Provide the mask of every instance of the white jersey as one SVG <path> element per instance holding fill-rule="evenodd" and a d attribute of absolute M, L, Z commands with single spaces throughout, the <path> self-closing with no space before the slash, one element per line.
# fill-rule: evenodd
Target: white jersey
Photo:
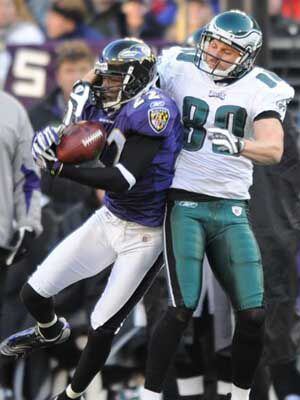
<path fill-rule="evenodd" d="M 272 111 L 279 113 L 282 120 L 284 119 L 287 104 L 294 97 L 294 89 L 276 75 L 262 68 L 257 67 L 240 79 L 229 85 L 219 85 L 214 82 L 211 76 L 197 68 L 194 63 L 194 53 L 190 50 L 174 47 L 163 52 L 158 68 L 161 88 L 169 95 L 174 98 L 181 112 L 185 133 L 184 147 L 177 160 L 175 176 L 171 187 L 221 198 L 238 199 L 249 199 L 249 189 L 252 183 L 252 161 L 242 156 L 234 156 L 218 152 L 213 146 L 206 134 L 208 128 L 217 127 L 227 129 L 237 136 L 249 139 L 253 138 L 253 124 L 256 117 L 263 112 Z"/>

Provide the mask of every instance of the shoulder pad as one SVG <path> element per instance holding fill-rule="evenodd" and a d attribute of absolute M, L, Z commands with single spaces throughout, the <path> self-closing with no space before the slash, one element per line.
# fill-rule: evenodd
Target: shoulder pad
<path fill-rule="evenodd" d="M 162 54 L 158 59 L 158 71 L 160 72 L 166 70 L 168 67 L 168 72 L 169 74 L 176 69 L 176 65 L 179 60 L 179 62 L 184 61 L 189 61 L 193 62 L 194 60 L 195 54 L 195 50 L 190 48 L 185 48 L 177 46 L 166 50 L 163 50 Z"/>
<path fill-rule="evenodd" d="M 157 137 L 160 136 L 169 136 L 170 128 L 173 125 L 174 119 L 180 114 L 174 101 L 163 93 L 160 89 L 151 89 L 142 96 L 131 101 L 127 111 L 128 124 L 128 128 L 144 135 Z"/>
<path fill-rule="evenodd" d="M 271 71 L 262 68 L 256 67 L 253 71 L 255 77 L 257 82 L 260 86 L 262 90 L 264 89 L 267 91 L 274 91 L 282 90 L 286 89 L 286 90 L 290 91 L 290 89 L 294 90 L 293 89 L 286 81 L 281 78 L 275 73 Z"/>
<path fill-rule="evenodd" d="M 163 49 L 160 57 L 161 61 L 163 59 L 168 59 L 176 57 L 182 50 L 183 52 L 183 48 L 179 46 L 174 46 L 167 49 Z"/>
<path fill-rule="evenodd" d="M 255 98 L 254 108 L 255 114 L 254 116 L 259 114 L 260 112 L 273 110 L 279 113 L 283 121 L 288 103 L 293 99 L 295 91 L 289 84 L 274 73 L 270 71 L 266 70 L 262 68 L 255 68 L 253 72 L 254 72 L 254 76 L 259 86 L 257 89 L 257 95 Z"/>
<path fill-rule="evenodd" d="M 168 104 L 173 102 L 170 97 L 165 94 L 161 89 L 157 88 L 151 88 L 140 96 L 130 102 L 130 105 L 129 110 L 134 110 L 141 109 L 145 110 L 147 108 L 152 108 L 156 106 L 164 106 Z"/>

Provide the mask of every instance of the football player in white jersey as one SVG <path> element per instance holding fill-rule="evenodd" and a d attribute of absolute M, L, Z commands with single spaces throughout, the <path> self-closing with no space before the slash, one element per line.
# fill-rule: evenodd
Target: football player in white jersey
<path fill-rule="evenodd" d="M 264 331 L 263 278 L 260 252 L 248 219 L 249 188 L 252 183 L 252 163 L 271 164 L 280 162 L 283 150 L 283 134 L 282 123 L 288 102 L 294 97 L 294 89 L 273 73 L 253 64 L 262 44 L 262 33 L 257 23 L 253 18 L 237 9 L 217 15 L 204 29 L 195 52 L 177 47 L 165 51 L 161 58 L 159 69 L 160 85 L 176 102 L 181 112 L 185 130 L 185 144 L 177 160 L 175 175 L 169 195 L 164 227 L 165 255 L 169 284 L 171 304 L 157 326 L 151 339 L 146 374 L 145 388 L 142 393 L 142 400 L 159 400 L 165 375 L 178 344 L 198 302 L 202 285 L 202 263 L 205 252 L 216 276 L 231 300 L 236 316 L 236 326 L 232 344 L 232 388 L 228 398 L 235 400 L 248 400 L 253 377 L 262 352 Z"/>

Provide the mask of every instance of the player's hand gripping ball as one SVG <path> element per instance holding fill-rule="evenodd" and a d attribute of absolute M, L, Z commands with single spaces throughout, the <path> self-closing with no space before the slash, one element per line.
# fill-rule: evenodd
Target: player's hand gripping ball
<path fill-rule="evenodd" d="M 74 164 L 93 160 L 99 157 L 105 146 L 107 135 L 106 131 L 101 123 L 96 121 L 82 121 L 78 123 L 67 127 L 63 130 L 63 135 L 58 146 L 57 145 L 56 153 L 58 160 L 64 163 L 69 163 Z"/>

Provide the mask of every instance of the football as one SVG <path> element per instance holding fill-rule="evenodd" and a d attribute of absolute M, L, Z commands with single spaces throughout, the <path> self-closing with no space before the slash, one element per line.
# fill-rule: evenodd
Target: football
<path fill-rule="evenodd" d="M 62 138 L 56 150 L 57 157 L 61 162 L 74 164 L 93 160 L 98 157 L 99 157 L 106 143 L 107 134 L 102 124 L 97 121 L 82 121 L 80 122 L 69 126 L 64 129 Z"/>

